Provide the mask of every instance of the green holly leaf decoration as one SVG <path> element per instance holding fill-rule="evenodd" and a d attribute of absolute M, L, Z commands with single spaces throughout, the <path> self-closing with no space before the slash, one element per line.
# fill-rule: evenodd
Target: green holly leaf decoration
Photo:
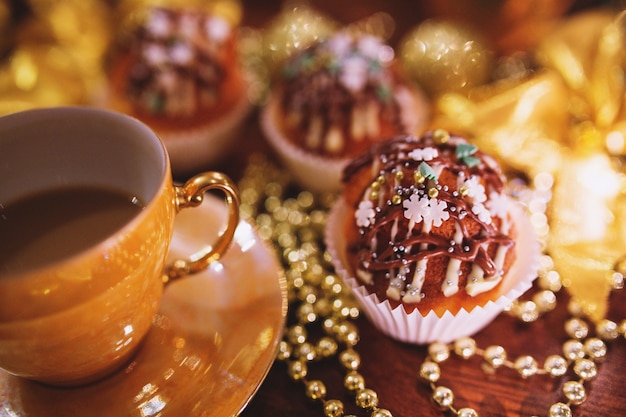
<path fill-rule="evenodd" d="M 422 175 L 427 179 L 435 180 L 436 181 L 438 179 L 436 174 L 432 167 L 430 167 L 427 163 L 423 162 L 421 162 L 419 166 L 419 170 Z"/>
<path fill-rule="evenodd" d="M 480 160 L 472 155 L 478 151 L 478 147 L 472 144 L 461 143 L 457 147 L 455 153 L 458 159 L 460 159 L 463 163 L 469 167 L 473 167 L 480 164 Z"/>
<path fill-rule="evenodd" d="M 480 159 L 470 155 L 462 158 L 463 163 L 465 163 L 469 168 L 476 166 L 480 164 Z"/>
<path fill-rule="evenodd" d="M 455 152 L 457 157 L 457 158 L 461 159 L 474 154 L 478 149 L 477 146 L 476 146 L 472 144 L 460 143 L 457 147 Z"/>

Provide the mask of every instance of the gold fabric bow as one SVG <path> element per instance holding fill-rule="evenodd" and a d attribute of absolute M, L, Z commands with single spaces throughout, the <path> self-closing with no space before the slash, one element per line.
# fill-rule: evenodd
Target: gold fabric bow
<path fill-rule="evenodd" d="M 570 294 L 590 318 L 599 320 L 606 316 L 611 277 L 616 260 L 626 253 L 626 188 L 620 160 L 626 155 L 626 112 L 624 102 L 624 44 L 626 25 L 625 13 L 616 14 L 608 11 L 590 11 L 564 19 L 537 47 L 535 55 L 541 69 L 528 78 L 498 82 L 473 89 L 466 94 L 448 93 L 437 97 L 433 125 L 468 135 L 482 149 L 497 156 L 507 170 L 520 171 L 532 179 L 541 173 L 548 173 L 554 177 L 553 195 L 549 210 L 550 232 L 547 247 Z"/>

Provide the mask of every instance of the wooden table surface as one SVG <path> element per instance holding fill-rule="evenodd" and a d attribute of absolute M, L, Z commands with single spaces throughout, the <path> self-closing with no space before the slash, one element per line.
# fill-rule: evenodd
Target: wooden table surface
<path fill-rule="evenodd" d="M 453 389 L 458 407 L 467 406 L 476 409 L 481 416 L 532 415 L 546 416 L 551 404 L 564 400 L 561 390 L 562 384 L 573 377 L 571 372 L 560 378 L 537 376 L 523 379 L 509 369 L 500 369 L 493 375 L 487 375 L 481 368 L 480 358 L 463 360 L 454 356 L 442 365 L 443 375 L 440 383 Z M 356 349 L 362 357 L 361 371 L 368 386 L 378 393 L 381 407 L 386 408 L 396 416 L 435 416 L 450 415 L 439 410 L 432 401 L 430 388 L 418 378 L 419 367 L 426 355 L 426 347 L 403 344 L 392 340 L 380 333 L 363 316 L 356 321 L 361 337 Z M 549 354 L 562 354 L 562 343 L 568 339 L 562 325 L 569 316 L 566 310 L 567 296 L 564 290 L 559 293 L 559 302 L 556 310 L 533 324 L 524 324 L 503 314 L 475 337 L 479 346 L 484 347 L 497 343 L 505 347 L 510 358 L 525 354 L 533 355 L 541 364 Z M 614 417 L 626 415 L 626 339 L 608 342 L 608 353 L 603 363 L 598 364 L 598 377 L 584 385 L 589 399 L 581 405 L 573 408 L 575 416 L 597 416 Z M 286 363 L 276 361 L 273 365 L 266 379 L 241 415 L 245 417 L 286 416 L 310 417 L 323 415 L 320 403 L 306 399 L 303 384 L 291 380 L 287 374 Z M 395 40 L 426 16 L 426 12 L 417 8 L 412 2 L 398 0 L 349 2 L 334 2 L 325 0 L 310 2 L 317 8 L 340 21 L 349 22 L 366 17 L 377 11 L 387 11 L 396 21 Z M 310 367 L 310 377 L 322 379 L 328 388 L 328 398 L 341 399 L 346 406 L 346 414 L 368 415 L 355 407 L 353 395 L 343 387 L 343 373 L 336 357 L 325 361 L 317 362 Z M 280 1 L 257 2 L 244 0 L 244 24 L 263 28 L 280 10 Z M 258 129 L 256 115 L 253 115 L 244 136 L 251 149 L 269 152 Z M 612 294 L 609 318 L 618 322 L 626 318 L 626 289 Z M 219 168 L 237 178 L 245 161 L 245 154 L 238 154 Z M 586 7 L 592 2 L 577 2 L 571 8 Z"/>

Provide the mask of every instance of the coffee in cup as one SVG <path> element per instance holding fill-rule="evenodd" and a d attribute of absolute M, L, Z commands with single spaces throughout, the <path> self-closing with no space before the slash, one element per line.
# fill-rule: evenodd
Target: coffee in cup
<path fill-rule="evenodd" d="M 168 155 L 162 143 L 152 130 L 135 119 L 116 112 L 86 107 L 60 107 L 25 111 L 0 118 L 0 367 L 15 375 L 55 385 L 79 385 L 102 378 L 124 364 L 141 343 L 157 310 L 165 282 L 204 269 L 227 250 L 238 222 L 238 193 L 232 181 L 220 172 L 208 172 L 197 175 L 181 186 L 173 185 Z M 164 265 L 173 231 L 175 215 L 179 210 L 201 204 L 204 193 L 213 189 L 223 191 L 229 211 L 228 220 L 220 236 L 207 237 L 207 247 L 168 266 Z"/>

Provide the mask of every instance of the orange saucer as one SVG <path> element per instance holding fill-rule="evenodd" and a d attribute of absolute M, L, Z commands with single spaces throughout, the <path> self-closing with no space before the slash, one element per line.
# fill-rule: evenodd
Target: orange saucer
<path fill-rule="evenodd" d="M 242 221 L 237 229 L 233 244 L 225 256 L 202 273 L 171 283 L 165 290 L 160 309 L 142 346 L 128 365 L 109 377 L 94 384 L 76 388 L 55 388 L 12 376 L 0 369 L 0 416 L 30 417 L 89 416 L 124 416 L 151 417 L 179 416 L 200 417 L 238 415 L 252 397 L 265 377 L 275 357 L 285 322 L 287 305 L 284 273 L 271 247 L 259 237 L 252 226 Z M 199 208 L 181 211 L 176 220 L 176 229 L 170 251 L 170 257 L 183 257 L 196 252 L 200 246 L 214 237 L 227 214 L 221 200 L 208 196 Z"/>

